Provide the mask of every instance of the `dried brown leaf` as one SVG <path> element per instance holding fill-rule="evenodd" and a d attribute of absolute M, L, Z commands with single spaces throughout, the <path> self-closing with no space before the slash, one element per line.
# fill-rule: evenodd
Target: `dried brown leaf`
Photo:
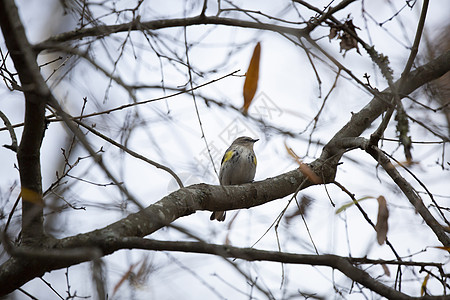
<path fill-rule="evenodd" d="M 330 27 L 330 32 L 328 36 L 330 41 L 335 38 L 338 34 L 339 33 L 339 29 L 336 27 Z"/>
<path fill-rule="evenodd" d="M 388 229 L 388 225 L 389 211 L 388 209 L 386 200 L 384 196 L 379 196 L 377 199 L 379 207 L 378 208 L 377 222 L 375 227 L 377 234 L 377 240 L 379 244 L 380 245 L 381 245 L 385 242 L 387 235 Z"/>
<path fill-rule="evenodd" d="M 340 45 L 340 51 L 345 50 L 344 54 L 349 50 L 355 48 L 357 52 L 357 53 L 361 54 L 358 47 L 358 42 L 356 38 L 355 37 L 357 36 L 356 29 L 360 29 L 354 25 L 351 19 L 350 19 L 346 21 L 345 21 L 344 25 L 347 29 L 347 31 L 344 31 L 340 37 L 341 40 Z"/>

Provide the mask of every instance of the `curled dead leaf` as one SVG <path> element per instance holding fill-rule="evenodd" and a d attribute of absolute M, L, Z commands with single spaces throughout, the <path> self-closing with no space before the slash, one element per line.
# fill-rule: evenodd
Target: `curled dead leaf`
<path fill-rule="evenodd" d="M 347 51 L 355 48 L 358 54 L 362 55 L 361 54 L 358 47 L 357 34 L 356 29 L 361 29 L 354 25 L 352 20 L 349 15 L 342 26 L 338 27 L 334 25 L 330 25 L 330 31 L 328 36 L 330 41 L 335 38 L 340 39 L 340 52 L 344 51 L 344 56 Z"/>
<path fill-rule="evenodd" d="M 349 50 L 355 48 L 358 54 L 362 55 L 361 54 L 358 47 L 357 34 L 356 29 L 361 29 L 358 27 L 356 27 L 351 19 L 347 19 L 344 24 L 347 30 L 343 32 L 340 38 L 341 39 L 340 46 L 341 47 L 340 51 L 345 50 L 344 54 Z"/>
<path fill-rule="evenodd" d="M 336 27 L 332 26 L 331 28 L 330 26 L 330 32 L 328 36 L 330 41 L 335 38 L 338 34 L 339 33 L 339 29 Z"/>
<path fill-rule="evenodd" d="M 340 45 L 340 52 L 342 52 L 342 50 L 345 50 L 345 52 L 354 48 L 356 48 L 358 53 L 359 53 L 359 51 L 356 39 L 353 38 L 350 34 L 346 33 L 345 33 L 341 35 L 340 40 L 341 38 Z"/>

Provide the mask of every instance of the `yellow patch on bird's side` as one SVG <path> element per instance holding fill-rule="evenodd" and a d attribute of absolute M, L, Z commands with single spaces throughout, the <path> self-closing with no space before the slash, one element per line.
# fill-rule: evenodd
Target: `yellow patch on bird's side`
<path fill-rule="evenodd" d="M 230 159 L 231 159 L 234 153 L 234 151 L 230 150 L 231 151 L 227 151 L 224 156 L 222 160 L 222 164 L 229 160 Z"/>
<path fill-rule="evenodd" d="M 254 161 L 255 167 L 257 164 L 257 160 L 255 156 L 254 157 Z"/>

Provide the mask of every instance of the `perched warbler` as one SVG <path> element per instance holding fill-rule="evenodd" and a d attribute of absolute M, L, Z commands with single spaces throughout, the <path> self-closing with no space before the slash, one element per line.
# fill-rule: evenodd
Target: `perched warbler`
<path fill-rule="evenodd" d="M 259 139 L 252 139 L 252 138 L 243 136 L 236 139 L 226 151 L 222 159 L 219 177 L 219 181 L 221 185 L 235 185 L 249 183 L 253 181 L 255 175 L 257 162 L 256 156 L 253 149 L 253 145 Z M 216 211 L 211 214 L 210 220 L 225 221 L 226 211 Z"/>

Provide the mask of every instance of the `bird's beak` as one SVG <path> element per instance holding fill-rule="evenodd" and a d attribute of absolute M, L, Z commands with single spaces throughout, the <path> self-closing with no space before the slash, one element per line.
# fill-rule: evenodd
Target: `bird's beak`
<path fill-rule="evenodd" d="M 253 142 L 254 143 L 260 140 L 258 139 L 254 139 Z"/>

